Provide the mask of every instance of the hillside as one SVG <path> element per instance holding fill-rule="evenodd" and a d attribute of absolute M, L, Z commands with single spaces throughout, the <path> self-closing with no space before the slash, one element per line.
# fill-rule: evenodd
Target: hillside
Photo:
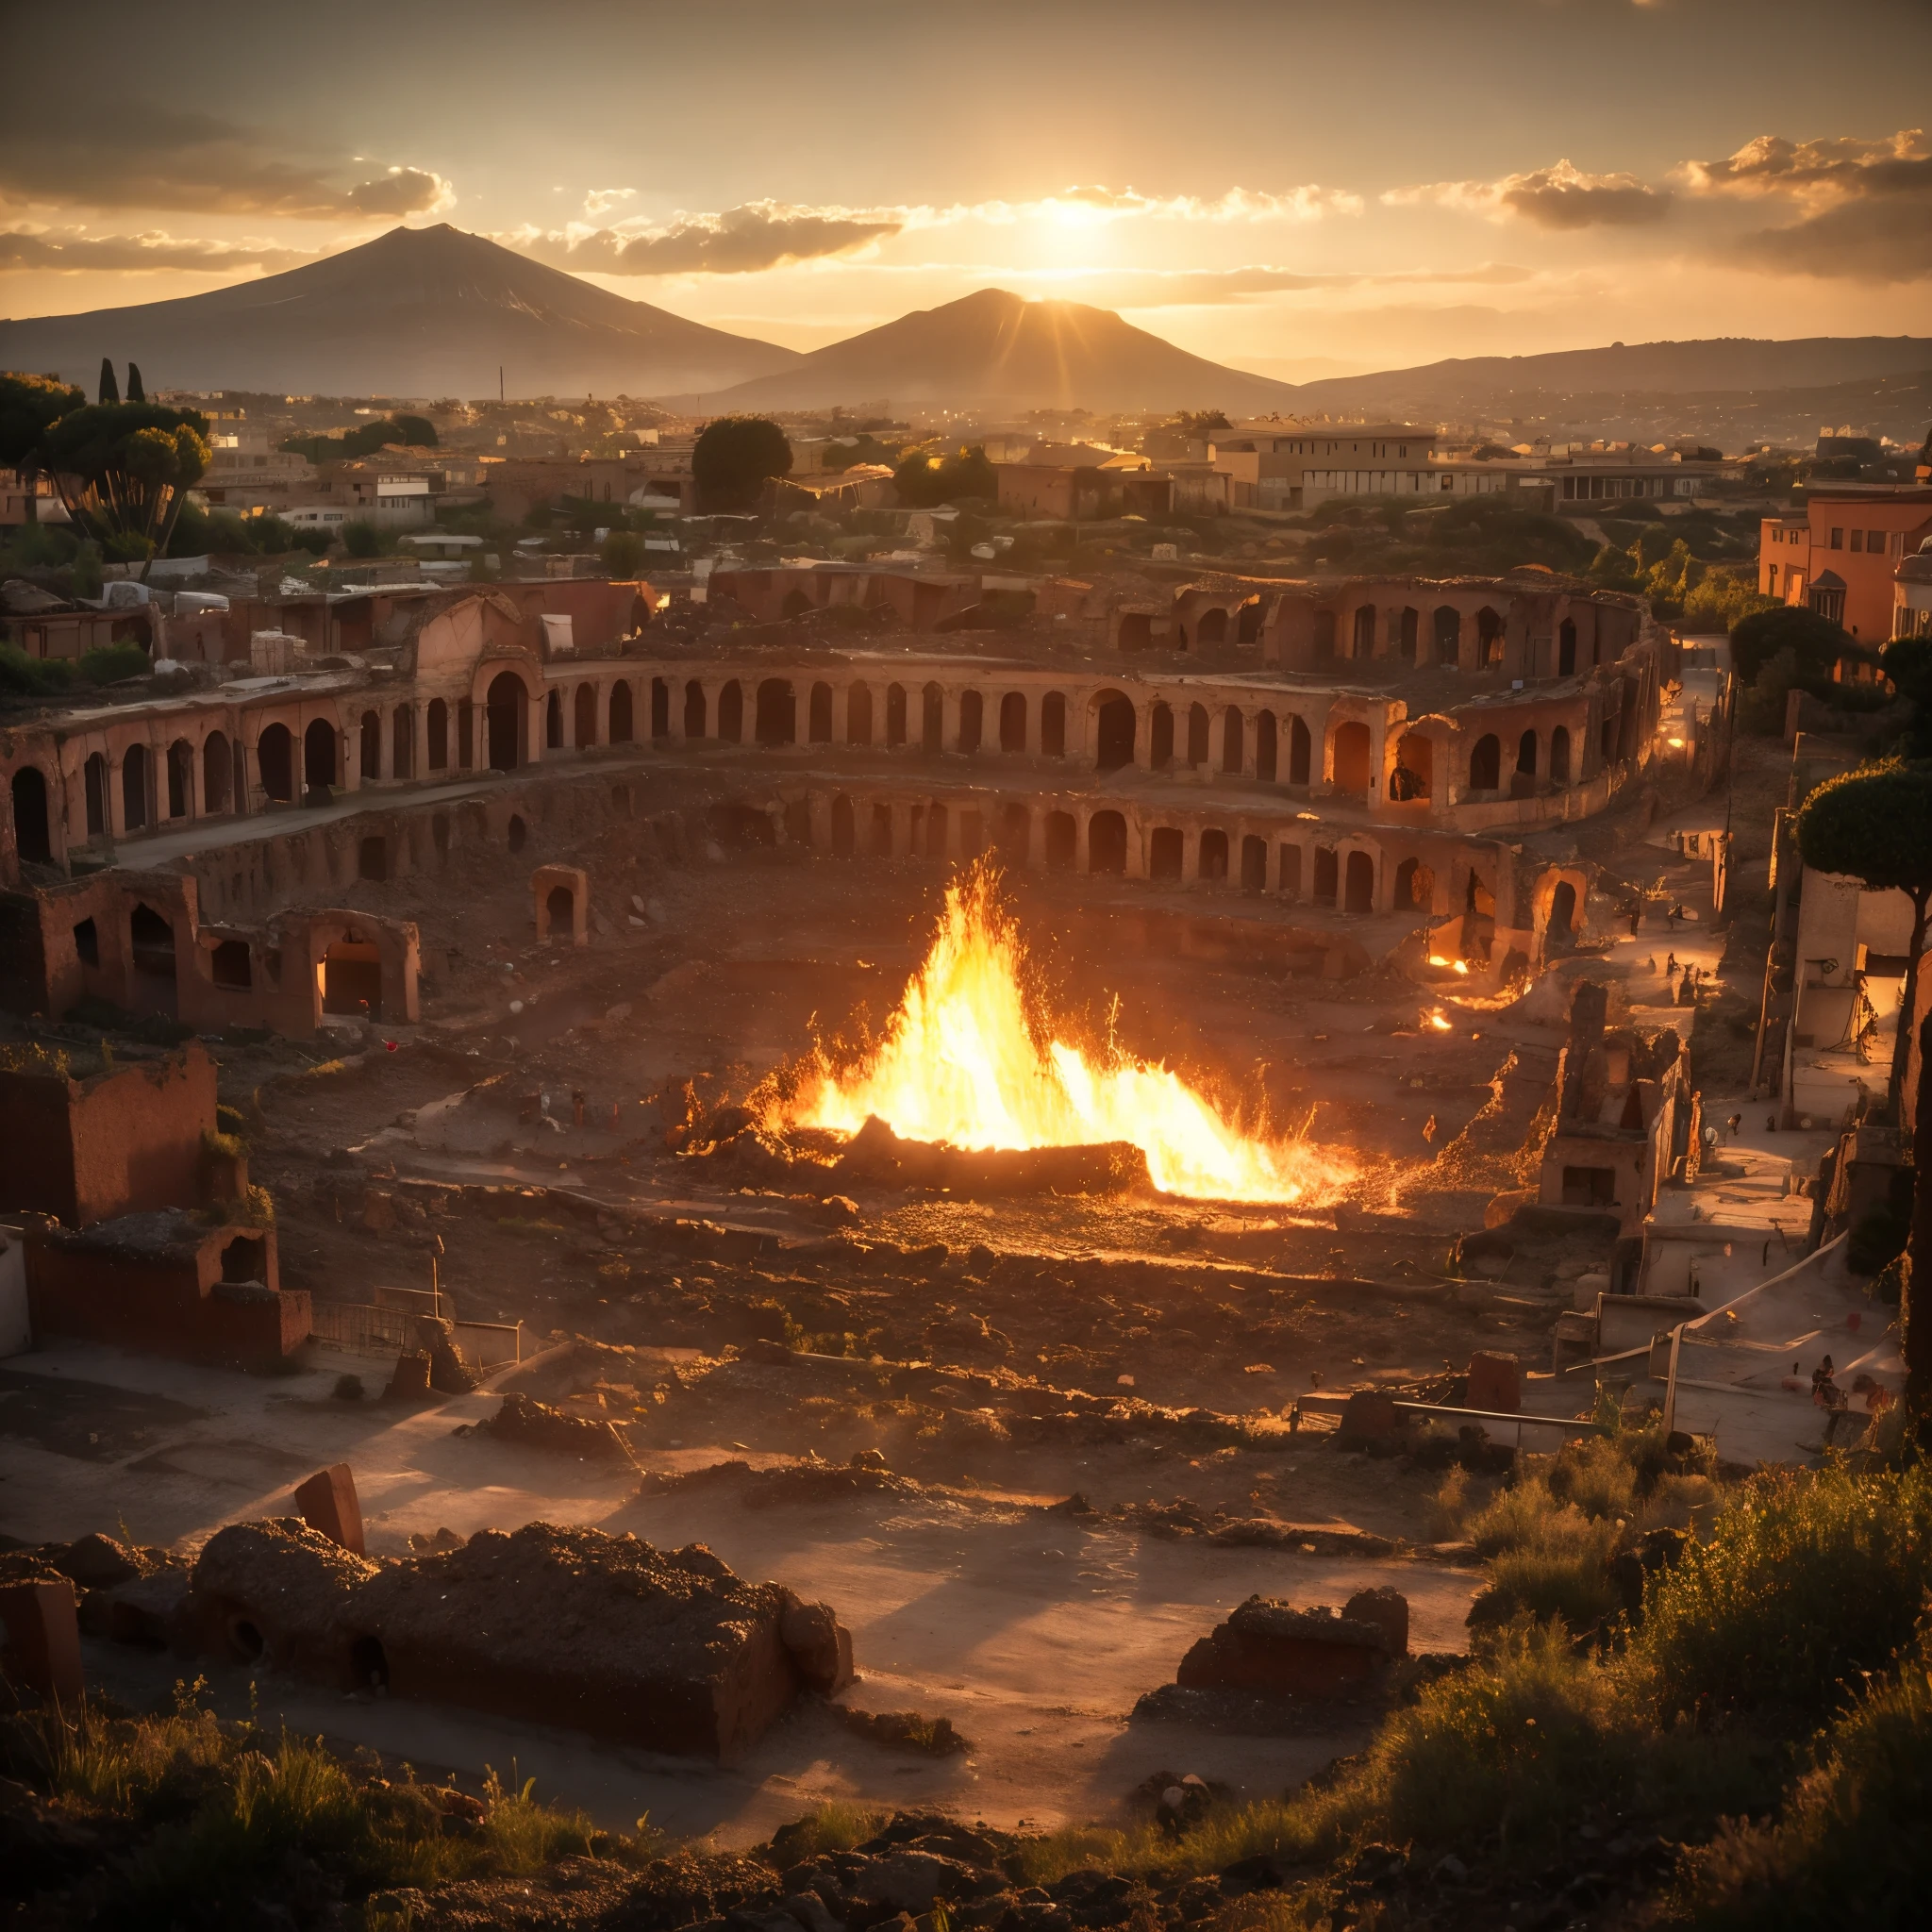
<path fill-rule="evenodd" d="M 500 374 L 509 395 L 654 394 L 726 386 L 783 370 L 799 359 L 793 351 L 716 330 L 615 294 L 445 224 L 420 229 L 399 227 L 369 243 L 286 273 L 185 298 L 73 315 L 0 322 L 0 367 L 55 371 L 92 389 L 102 357 L 139 362 L 151 388 L 253 389 L 321 394 L 411 397 L 495 395 Z"/>
<path fill-rule="evenodd" d="M 811 408 L 889 399 L 895 409 L 922 404 L 1022 408 L 1079 407 L 1101 411 L 1220 407 L 1232 414 L 1286 408 L 1299 394 L 1292 387 L 1197 358 L 1101 308 L 1059 301 L 1034 302 L 991 288 L 930 310 L 915 311 L 889 324 L 810 353 L 782 373 L 741 383 L 708 405 L 731 409 Z"/>

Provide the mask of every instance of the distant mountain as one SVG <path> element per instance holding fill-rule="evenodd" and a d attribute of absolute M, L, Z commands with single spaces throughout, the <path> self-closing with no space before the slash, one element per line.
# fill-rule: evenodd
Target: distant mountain
<path fill-rule="evenodd" d="M 1079 407 L 1099 412 L 1218 407 L 1233 415 L 1284 408 L 1301 393 L 1292 387 L 1197 358 L 1099 308 L 1060 301 L 1035 301 L 990 288 L 933 309 L 921 311 L 806 355 L 790 368 L 705 398 L 707 406 L 730 409 L 805 409 L 889 399 L 895 409 L 915 404 L 1014 408 Z"/>
<path fill-rule="evenodd" d="M 1588 404 L 1599 412 L 1613 399 L 1816 389 L 1932 369 L 1932 338 L 1826 337 L 1784 341 L 1728 339 L 1653 342 L 1526 356 L 1457 358 L 1407 369 L 1314 381 L 1294 389 L 1294 413 L 1377 416 L 1424 421 L 1523 416 Z"/>
<path fill-rule="evenodd" d="M 103 356 L 138 362 L 150 388 L 267 390 L 317 394 L 477 398 L 497 393 L 499 367 L 509 396 L 655 394 L 722 388 L 786 369 L 800 359 L 793 351 L 711 328 L 615 294 L 445 224 L 419 229 L 400 227 L 366 244 L 285 273 L 186 298 L 71 315 L 0 322 L 0 368 L 57 372 L 92 389 Z"/>

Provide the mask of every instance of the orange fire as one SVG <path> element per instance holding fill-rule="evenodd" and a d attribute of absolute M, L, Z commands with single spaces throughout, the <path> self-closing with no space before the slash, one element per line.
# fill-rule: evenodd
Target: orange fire
<path fill-rule="evenodd" d="M 1112 1050 L 1096 1059 L 1045 1032 L 1043 1047 L 1029 1016 L 1021 978 L 1024 947 L 997 901 L 997 874 L 981 866 L 949 888 L 931 950 L 907 988 L 882 1040 L 855 1070 L 841 1075 L 819 1055 L 787 1111 L 791 1124 L 854 1133 L 874 1115 L 904 1138 L 977 1150 L 1038 1148 L 1127 1141 L 1143 1150 L 1154 1185 L 1166 1193 L 1200 1199 L 1307 1205 L 1334 1196 L 1355 1176 L 1352 1165 L 1296 1139 L 1271 1141 L 1251 1137 L 1174 1072 Z"/>

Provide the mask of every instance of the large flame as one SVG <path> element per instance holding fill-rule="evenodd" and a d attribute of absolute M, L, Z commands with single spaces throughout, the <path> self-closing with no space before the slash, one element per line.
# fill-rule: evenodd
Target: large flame
<path fill-rule="evenodd" d="M 787 1111 L 791 1124 L 854 1133 L 874 1114 L 904 1138 L 974 1149 L 1023 1149 L 1127 1141 L 1143 1150 L 1154 1185 L 1166 1193 L 1203 1199 L 1292 1204 L 1331 1197 L 1354 1175 L 1351 1166 L 1298 1140 L 1267 1141 L 1250 1137 L 1210 1101 L 1164 1066 L 1145 1064 L 1113 1049 L 1099 1060 L 1055 1038 L 1042 1048 L 1029 1021 L 1021 983 L 1022 946 L 998 904 L 995 872 L 981 866 L 949 888 L 932 948 L 908 987 L 882 1040 L 858 1068 L 841 1076 L 820 1056 Z"/>

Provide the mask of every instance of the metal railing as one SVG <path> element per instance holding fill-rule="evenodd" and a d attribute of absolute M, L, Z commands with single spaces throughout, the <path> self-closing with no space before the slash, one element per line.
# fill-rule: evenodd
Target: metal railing
<path fill-rule="evenodd" d="M 311 1303 L 311 1334 L 318 1341 L 351 1353 L 373 1355 L 398 1355 L 418 1346 L 417 1314 L 406 1309 L 378 1306 L 319 1301 Z M 458 1349 L 467 1362 L 483 1373 L 522 1362 L 522 1323 L 456 1322 L 451 1324 Z"/>

